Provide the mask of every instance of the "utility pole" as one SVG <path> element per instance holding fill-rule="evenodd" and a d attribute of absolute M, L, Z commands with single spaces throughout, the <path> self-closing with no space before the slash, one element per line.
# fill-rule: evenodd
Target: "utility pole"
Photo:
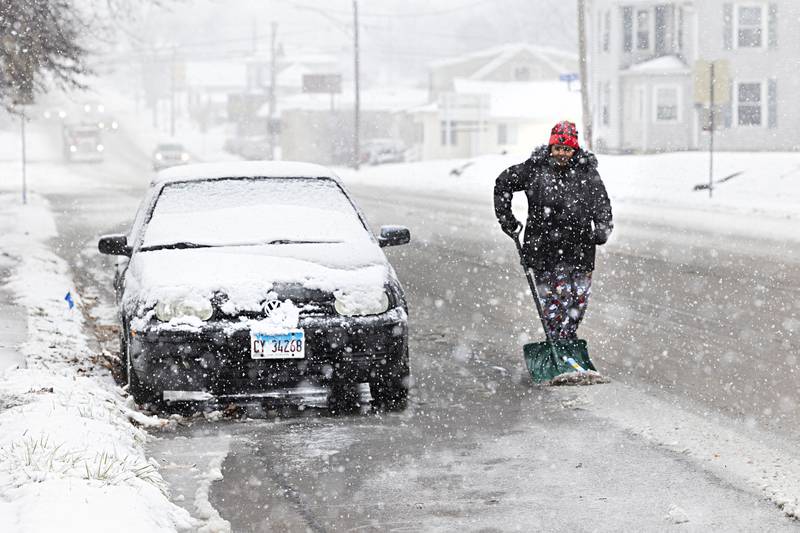
<path fill-rule="evenodd" d="M 271 25 L 271 48 L 270 71 L 269 106 L 268 128 L 269 148 L 269 160 L 275 160 L 276 138 L 276 126 L 275 122 L 276 116 L 276 91 L 277 69 L 277 37 L 278 23 L 273 21 Z"/>
<path fill-rule="evenodd" d="M 26 137 L 25 124 L 26 120 L 25 109 L 25 105 L 20 105 L 21 113 L 21 138 L 22 160 L 22 200 L 23 204 L 27 204 L 27 195 L 26 172 Z"/>
<path fill-rule="evenodd" d="M 715 121 L 715 62 L 710 62 L 710 86 L 709 127 L 710 131 L 709 146 L 709 198 L 713 198 L 713 171 L 714 149 L 714 134 L 716 126 Z"/>
<path fill-rule="evenodd" d="M 586 9 L 585 0 L 578 0 L 578 28 L 579 50 L 579 61 L 583 122 L 585 143 L 588 149 L 592 151 L 593 137 L 593 130 L 592 117 L 589 96 L 588 69 L 587 64 L 586 13 Z"/>
<path fill-rule="evenodd" d="M 354 32 L 354 70 L 355 88 L 354 111 L 354 146 L 353 167 L 358 171 L 360 162 L 360 71 L 359 48 L 359 34 L 358 11 L 358 0 L 353 0 Z"/>
<path fill-rule="evenodd" d="M 175 137 L 175 109 L 176 105 L 175 101 L 176 95 L 176 49 L 174 46 L 172 50 L 170 66 L 170 136 Z"/>

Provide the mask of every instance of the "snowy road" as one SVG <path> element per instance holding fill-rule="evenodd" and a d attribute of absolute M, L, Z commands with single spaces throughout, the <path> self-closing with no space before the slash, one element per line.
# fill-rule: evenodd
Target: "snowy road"
<path fill-rule="evenodd" d="M 693 234 L 690 244 L 672 229 L 638 219 L 618 218 L 617 233 L 599 263 L 595 296 L 583 332 L 591 344 L 596 362 L 615 382 L 590 389 L 534 389 L 522 373 L 521 346 L 536 330 L 531 301 L 511 245 L 495 227 L 489 206 L 359 186 L 352 188 L 374 227 L 388 222 L 411 226 L 413 244 L 387 251 L 406 287 L 410 303 L 412 372 L 417 381 L 407 413 L 329 417 L 320 409 L 282 411 L 280 418 L 194 422 L 173 434 L 161 434 L 151 447 L 179 503 L 197 517 L 200 492 L 235 531 L 298 531 L 593 530 L 797 530 L 797 523 L 783 517 L 778 505 L 791 512 L 800 478 L 792 447 L 799 437 L 792 417 L 798 398 L 794 377 L 798 339 L 786 334 L 785 319 L 800 285 L 797 250 L 763 247 L 763 243 L 719 242 L 712 235 Z M 131 216 L 149 174 L 149 161 L 131 151 L 122 135 L 109 143 L 108 161 L 101 165 L 75 165 L 67 171 L 75 180 L 41 190 L 52 202 L 61 235 L 57 249 L 70 263 L 83 293 L 100 298 L 101 322 L 110 318 L 110 263 L 93 252 L 97 235 L 119 228 Z M 208 485 L 218 466 L 222 479 Z"/>

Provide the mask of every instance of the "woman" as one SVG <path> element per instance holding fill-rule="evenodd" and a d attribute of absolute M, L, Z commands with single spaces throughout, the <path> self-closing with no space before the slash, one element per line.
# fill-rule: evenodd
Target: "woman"
<path fill-rule="evenodd" d="M 597 160 L 594 155 L 580 148 L 575 124 L 563 120 L 552 128 L 549 143 L 536 149 L 528 160 L 507 169 L 497 177 L 494 192 L 495 211 L 502 230 L 513 238 L 517 238 L 522 225 L 514 217 L 511 209 L 513 192 L 524 191 L 528 199 L 528 217 L 524 233 L 522 262 L 524 267 L 532 268 L 550 339 L 577 339 L 577 329 L 585 313 L 591 290 L 592 273 L 595 267 L 595 247 L 607 241 L 613 229 L 611 206 L 606 190 L 597 170 Z"/>

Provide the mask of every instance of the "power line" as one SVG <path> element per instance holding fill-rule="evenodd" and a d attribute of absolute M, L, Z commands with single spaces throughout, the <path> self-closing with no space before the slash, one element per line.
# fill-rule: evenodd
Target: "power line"
<path fill-rule="evenodd" d="M 457 12 L 484 4 L 496 4 L 499 0 L 478 0 L 468 4 L 456 7 L 438 10 L 416 12 L 412 13 L 360 13 L 359 18 L 367 17 L 370 18 L 415 18 L 429 16 L 435 16 Z M 293 0 L 288 0 L 288 3 L 298 8 L 318 11 L 319 7 L 307 5 Z M 330 14 L 331 13 L 343 15 L 348 15 L 349 13 L 343 10 L 330 9 L 326 8 L 325 11 Z"/>

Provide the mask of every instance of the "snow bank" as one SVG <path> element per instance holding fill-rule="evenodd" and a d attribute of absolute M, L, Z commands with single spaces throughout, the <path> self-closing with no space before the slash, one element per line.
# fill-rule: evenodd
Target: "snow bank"
<path fill-rule="evenodd" d="M 698 230 L 763 239 L 800 241 L 800 233 L 797 229 L 800 218 L 800 153 L 730 152 L 716 153 L 714 162 L 716 186 L 711 199 L 707 190 L 695 189 L 708 183 L 709 155 L 702 152 L 676 152 L 651 155 L 598 155 L 599 169 L 612 201 L 615 217 L 669 224 L 686 233 Z M 502 170 L 527 158 L 528 154 L 491 154 L 465 160 L 444 160 L 365 167 L 357 172 L 351 169 L 337 169 L 338 175 L 347 183 L 372 184 L 425 195 L 440 196 L 491 204 L 494 180 Z"/>
<path fill-rule="evenodd" d="M 66 263 L 50 251 L 45 242 L 56 234 L 53 219 L 44 200 L 33 195 L 28 206 L 19 206 L 16 196 L 2 195 L 0 199 L 0 236 L 0 249 L 18 261 L 8 285 L 18 304 L 27 309 L 29 338 L 20 348 L 26 358 L 25 368 L 11 368 L 0 379 L 0 505 L 0 531 L 61 531 L 102 532 L 111 531 L 136 532 L 147 531 L 170 532 L 197 529 L 198 523 L 187 512 L 169 502 L 166 486 L 156 467 L 145 457 L 143 447 L 147 433 L 130 423 L 131 418 L 148 425 L 159 425 L 161 421 L 130 411 L 108 373 L 87 346 L 79 300 L 73 288 Z M 78 305 L 71 310 L 65 298 L 68 290 Z"/>

